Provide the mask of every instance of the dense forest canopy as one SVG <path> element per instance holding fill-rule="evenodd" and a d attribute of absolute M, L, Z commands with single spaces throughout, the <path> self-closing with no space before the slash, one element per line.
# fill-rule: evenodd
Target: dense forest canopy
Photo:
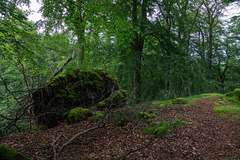
<path fill-rule="evenodd" d="M 30 0 L 1 0 L 0 5 L 0 115 L 1 126 L 7 130 L 14 126 L 19 130 L 18 126 L 25 126 L 24 120 L 20 118 L 31 104 L 32 92 L 51 77 L 70 57 L 74 57 L 67 67 L 86 67 L 103 68 L 118 78 L 121 87 L 128 91 L 128 103 L 135 103 L 155 99 L 162 100 L 204 93 L 215 92 L 225 93 L 239 87 L 240 71 L 240 58 L 239 47 L 240 34 L 239 30 L 240 18 L 235 16 L 225 23 L 222 18 L 225 8 L 233 1 L 209 0 L 115 0 L 41 0 L 42 6 L 40 10 L 45 19 L 35 23 L 27 19 L 27 15 L 31 12 L 19 9 L 19 5 L 30 5 Z M 44 28 L 44 32 L 38 32 L 38 28 Z M 5 123 L 14 119 L 11 123 Z"/>

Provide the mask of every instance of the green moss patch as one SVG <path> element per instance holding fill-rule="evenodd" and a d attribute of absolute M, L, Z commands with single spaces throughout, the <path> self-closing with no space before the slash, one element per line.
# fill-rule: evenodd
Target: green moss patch
<path fill-rule="evenodd" d="M 186 99 L 182 98 L 178 98 L 171 100 L 170 103 L 173 104 L 187 104 L 188 102 Z"/>
<path fill-rule="evenodd" d="M 114 108 L 118 108 L 123 106 L 126 102 L 126 98 L 127 94 L 126 90 L 121 89 L 119 90 L 118 90 L 112 93 L 109 97 L 98 103 L 98 108 L 107 108 L 109 107 Z"/>
<path fill-rule="evenodd" d="M 76 123 L 80 121 L 84 120 L 93 115 L 92 111 L 88 110 L 90 109 L 86 109 L 79 107 L 75 107 L 77 108 L 74 108 L 64 114 L 64 118 L 67 120 L 67 124 L 71 124 Z"/>
<path fill-rule="evenodd" d="M 90 121 L 91 122 L 95 122 L 99 120 L 104 116 L 104 112 L 100 111 L 97 111 L 94 115 L 93 119 L 92 117 Z"/>
<path fill-rule="evenodd" d="M 152 104 L 159 107 L 163 107 L 167 105 L 170 105 L 171 103 L 171 101 L 153 101 Z"/>
<path fill-rule="evenodd" d="M 10 148 L 4 147 L 5 146 L 0 146 L 0 159 L 3 160 L 29 160 L 31 159 L 24 156 L 24 155 Z"/>
<path fill-rule="evenodd" d="M 30 133 L 34 133 L 38 131 L 44 131 L 48 130 L 48 127 L 43 125 L 37 125 L 39 126 L 35 126 L 30 132 Z"/>
<path fill-rule="evenodd" d="M 233 91 L 225 94 L 223 98 L 224 100 L 235 103 L 239 105 L 240 105 L 240 89 L 238 89 L 240 88 L 236 89 Z"/>
<path fill-rule="evenodd" d="M 235 105 L 230 105 L 232 106 L 218 106 L 214 108 L 214 111 L 217 112 L 220 117 L 229 119 L 234 120 L 240 120 L 240 107 Z"/>
<path fill-rule="evenodd" d="M 148 109 L 150 110 L 142 111 L 139 113 L 140 118 L 147 119 L 151 119 L 156 118 L 158 114 L 157 113 L 156 109 Z"/>
<path fill-rule="evenodd" d="M 158 137 L 161 137 L 165 135 L 171 130 L 176 128 L 182 125 L 186 125 L 189 124 L 185 121 L 181 121 L 180 120 L 176 121 L 163 121 L 154 125 L 154 126 L 147 128 L 143 130 L 142 131 L 143 134 L 150 134 L 154 135 Z"/>
<path fill-rule="evenodd" d="M 111 120 L 115 125 L 121 127 L 119 126 L 124 126 L 128 124 L 130 121 L 130 114 L 132 114 L 132 112 L 130 111 L 125 110 L 123 111 L 118 111 L 114 113 L 111 114 Z"/>

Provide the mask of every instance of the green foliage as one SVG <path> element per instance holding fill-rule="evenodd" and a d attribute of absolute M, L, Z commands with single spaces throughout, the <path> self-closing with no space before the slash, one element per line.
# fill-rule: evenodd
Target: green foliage
<path fill-rule="evenodd" d="M 5 146 L 0 146 L 0 159 L 3 160 L 17 160 L 15 159 L 20 160 L 30 160 L 30 159 L 26 157 L 22 154 L 10 148 L 4 147 Z"/>
<path fill-rule="evenodd" d="M 157 109 L 149 109 L 145 111 L 141 111 L 139 114 L 140 117 L 144 119 L 151 119 L 156 118 L 158 114 L 156 110 Z"/>
<path fill-rule="evenodd" d="M 161 122 L 156 124 L 153 126 L 142 130 L 142 133 L 145 134 L 150 134 L 154 135 L 158 137 L 161 137 L 165 135 L 171 130 L 176 128 L 182 125 L 186 125 L 188 124 L 187 122 L 178 120 L 179 121 L 169 121 L 171 122 L 165 121 Z"/>
<path fill-rule="evenodd" d="M 76 123 L 80 121 L 84 120 L 93 115 L 93 112 L 88 109 L 86 109 L 79 107 L 75 107 L 77 108 L 74 108 L 67 112 L 63 115 L 66 120 L 67 120 L 67 124 L 71 124 Z"/>

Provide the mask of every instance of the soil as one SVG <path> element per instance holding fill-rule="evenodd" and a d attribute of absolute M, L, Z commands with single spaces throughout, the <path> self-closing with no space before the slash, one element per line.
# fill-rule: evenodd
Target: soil
<path fill-rule="evenodd" d="M 182 105 L 178 105 L 163 107 L 158 107 L 159 116 L 151 121 L 149 122 L 135 124 L 130 122 L 126 126 L 120 127 L 111 124 L 103 128 L 97 129 L 80 136 L 63 150 L 63 151 L 57 159 L 60 160 L 71 160 L 94 159 L 104 160 L 107 159 L 122 159 L 131 148 L 133 150 L 143 146 L 143 148 L 131 153 L 126 156 L 127 160 L 137 159 L 142 160 L 201 160 L 240 160 L 240 122 L 226 119 L 220 117 L 213 111 L 214 103 L 221 100 L 217 98 L 203 98 L 194 103 L 190 104 L 190 107 L 185 107 Z M 79 123 L 68 125 L 66 123 L 62 123 L 59 125 L 46 131 L 38 131 L 34 133 L 26 133 L 18 135 L 5 137 L 1 138 L 1 143 L 18 151 L 30 158 L 34 160 L 42 158 L 53 153 L 53 146 L 58 150 L 63 144 L 76 134 L 95 125 L 94 123 L 90 123 L 89 119 Z M 188 125 L 179 127 L 161 138 L 155 138 L 147 147 L 146 144 L 154 137 L 150 135 L 141 134 L 141 130 L 146 127 L 162 120 L 184 120 L 188 122 Z M 147 107 L 147 105 L 139 105 L 135 107 Z M 57 138 L 57 141 L 53 144 L 53 143 Z"/>

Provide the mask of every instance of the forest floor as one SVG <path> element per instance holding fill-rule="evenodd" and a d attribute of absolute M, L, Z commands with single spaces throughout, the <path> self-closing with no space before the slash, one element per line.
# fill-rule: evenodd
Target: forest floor
<path fill-rule="evenodd" d="M 184 160 L 188 159 L 195 160 L 240 160 L 240 122 L 219 117 L 214 111 L 215 103 L 222 100 L 212 97 L 202 98 L 186 107 L 180 104 L 163 107 L 157 107 L 158 117 L 148 122 L 136 125 L 132 123 L 128 123 L 127 125 L 120 127 L 114 125 L 110 125 L 93 131 L 79 137 L 75 141 L 65 148 L 58 159 L 63 160 L 97 159 L 101 160 L 108 159 L 116 159 L 116 157 L 125 155 L 129 150 L 130 146 L 134 149 L 146 145 L 153 136 L 151 135 L 142 134 L 141 130 L 145 127 L 162 120 L 178 120 L 180 119 L 188 122 L 188 125 L 180 126 L 161 138 L 155 138 L 147 147 L 135 152 L 129 154 L 126 159 L 153 160 Z M 89 119 L 84 121 L 70 125 L 63 123 L 46 131 L 38 131 L 34 133 L 26 133 L 2 138 L 1 143 L 20 152 L 34 160 L 53 153 L 53 148 L 52 144 L 61 134 L 62 136 L 56 142 L 54 146 L 58 149 L 65 142 L 78 133 L 94 125 L 93 123 L 89 123 Z M 142 107 L 148 104 L 140 104 L 134 107 Z"/>

